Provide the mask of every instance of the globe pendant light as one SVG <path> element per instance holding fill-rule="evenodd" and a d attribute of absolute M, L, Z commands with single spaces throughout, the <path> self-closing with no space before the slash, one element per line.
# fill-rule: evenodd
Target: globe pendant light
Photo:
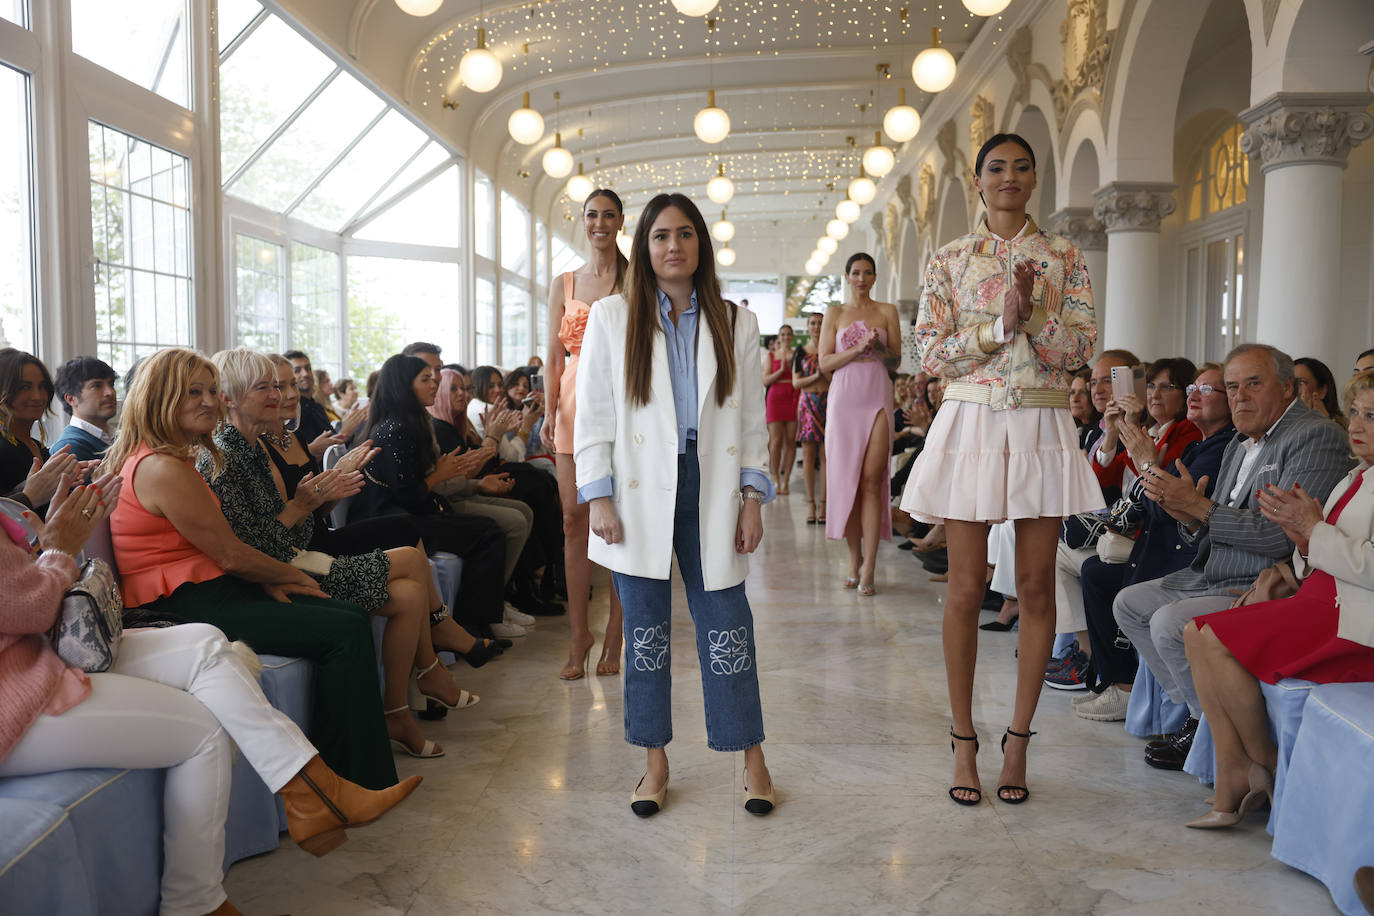
<path fill-rule="evenodd" d="M 835 212 L 836 217 L 849 224 L 857 222 L 861 215 L 861 209 L 859 203 L 847 198 L 836 205 Z"/>
<path fill-rule="evenodd" d="M 881 143 L 881 132 L 875 131 L 875 144 L 865 151 L 862 158 L 862 163 L 865 170 L 878 178 L 882 178 L 892 170 L 895 165 L 895 157 L 892 151 Z"/>
<path fill-rule="evenodd" d="M 937 93 L 947 88 L 954 80 L 956 73 L 956 63 L 952 55 L 940 45 L 940 28 L 932 28 L 932 46 L 919 53 L 912 63 L 912 78 L 919 88 L 930 93 Z"/>
<path fill-rule="evenodd" d="M 708 91 L 708 105 L 697 112 L 694 119 L 694 131 L 701 141 L 710 144 L 720 143 L 728 136 L 730 129 L 730 118 L 724 110 L 716 106 L 714 88 Z"/>
<path fill-rule="evenodd" d="M 595 189 L 594 183 L 583 172 L 583 166 L 579 162 L 577 174 L 568 181 L 565 189 L 566 195 L 580 206 Z"/>
<path fill-rule="evenodd" d="M 546 174 L 553 179 L 562 179 L 570 174 L 575 164 L 571 153 L 561 147 L 561 133 L 555 132 L 555 146 L 544 152 L 542 159 L 542 166 Z"/>
<path fill-rule="evenodd" d="M 883 120 L 883 129 L 892 140 L 897 143 L 903 143 L 915 137 L 919 131 L 921 121 L 919 113 L 912 107 L 906 104 L 906 97 L 905 88 L 901 87 L 898 91 L 899 96 L 898 105 L 887 111 Z"/>
<path fill-rule="evenodd" d="M 465 53 L 459 63 L 459 77 L 464 85 L 476 92 L 483 93 L 489 92 L 498 86 L 502 77 L 503 67 L 498 57 L 486 47 L 486 28 L 478 27 L 477 47 Z"/>
<path fill-rule="evenodd" d="M 734 250 L 728 247 L 723 247 L 717 254 L 717 262 L 724 267 L 729 267 L 733 266 L 736 260 L 736 254 Z"/>
<path fill-rule="evenodd" d="M 861 166 L 860 175 L 849 183 L 847 190 L 849 199 L 863 206 L 875 200 L 877 190 L 875 183 L 864 175 Z"/>
<path fill-rule="evenodd" d="M 403 12 L 416 17 L 425 17 L 437 11 L 442 4 L 442 0 L 395 0 L 396 4 Z"/>
<path fill-rule="evenodd" d="M 716 240 L 724 243 L 728 243 L 734 238 L 735 232 L 735 225 L 727 219 L 724 211 L 722 211 L 722 218 L 712 226 L 711 233 Z"/>
<path fill-rule="evenodd" d="M 708 15 L 718 4 L 718 0 L 672 0 L 673 5 L 682 16 L 697 17 Z"/>
<path fill-rule="evenodd" d="M 733 182 L 725 176 L 723 162 L 719 166 L 718 175 L 710 179 L 707 185 L 707 196 L 714 203 L 723 205 L 729 202 L 733 196 L 735 190 Z"/>
<path fill-rule="evenodd" d="M 808 261 L 804 268 L 807 275 L 812 276 L 818 275 L 823 265 L 821 265 Z"/>
<path fill-rule="evenodd" d="M 508 120 L 508 131 L 513 140 L 523 145 L 530 145 L 536 143 L 543 135 L 545 126 L 543 117 L 536 111 L 530 107 L 530 94 L 527 90 L 523 95 L 522 107 L 512 112 Z"/>
<path fill-rule="evenodd" d="M 962 0 L 963 4 L 968 11 L 974 15 L 988 17 L 1001 13 L 1009 4 L 1011 0 Z"/>
<path fill-rule="evenodd" d="M 826 235 L 837 241 L 842 240 L 849 234 L 849 225 L 838 219 L 832 219 L 826 225 Z"/>
<path fill-rule="evenodd" d="M 828 236 L 824 236 L 818 240 L 816 249 L 818 253 L 827 257 L 836 253 L 838 246 L 838 242 L 834 239 Z"/>

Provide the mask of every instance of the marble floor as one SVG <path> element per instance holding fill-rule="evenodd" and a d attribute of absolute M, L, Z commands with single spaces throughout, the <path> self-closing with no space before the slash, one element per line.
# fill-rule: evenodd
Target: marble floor
<path fill-rule="evenodd" d="M 774 814 L 760 819 L 742 811 L 741 755 L 707 751 L 691 623 L 679 590 L 674 624 L 675 740 L 669 747 L 673 776 L 665 811 L 645 821 L 629 812 L 628 796 L 643 768 L 643 752 L 624 743 L 619 677 L 563 682 L 555 676 L 566 655 L 567 620 L 545 619 L 510 652 L 480 670 L 455 668 L 458 683 L 482 695 L 480 704 L 426 728 L 449 752 L 433 762 L 398 758 L 400 774 L 423 773 L 426 782 L 408 803 L 319 861 L 284 841 L 279 851 L 234 865 L 225 882 L 232 901 L 250 915 L 290 912 L 296 916 L 584 913 L 1147 914 L 1335 914 L 1324 886 L 1271 858 L 1261 816 L 1230 832 L 1191 831 L 1182 823 L 1205 810 L 1206 790 L 1188 775 L 1151 770 L 1142 762 L 1141 743 L 1116 724 L 1090 723 L 1071 714 L 1069 694 L 1044 690 L 1031 751 L 1031 802 L 1016 808 L 991 800 L 1001 761 L 996 738 L 1010 718 L 1016 634 L 982 633 L 975 703 L 985 801 L 975 809 L 956 807 L 945 794 L 952 767 L 939 625 L 943 592 L 907 554 L 883 544 L 874 598 L 840 588 L 846 549 L 804 522 L 805 499 L 795 493 L 765 507 L 766 535 L 747 584 L 756 620 L 767 756 L 780 798 Z M 598 583 L 592 619 L 604 626 L 606 587 Z"/>

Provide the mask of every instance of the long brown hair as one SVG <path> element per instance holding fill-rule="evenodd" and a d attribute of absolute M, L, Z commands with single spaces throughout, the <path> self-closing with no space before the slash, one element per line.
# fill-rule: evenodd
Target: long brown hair
<path fill-rule="evenodd" d="M 710 329 L 716 358 L 716 404 L 723 407 L 735 383 L 734 329 L 730 311 L 722 297 L 715 269 L 715 258 L 708 227 L 697 206 L 686 195 L 661 193 L 650 200 L 637 221 L 629 263 L 622 294 L 628 303 L 628 324 L 626 342 L 626 388 L 631 405 L 645 406 L 650 398 L 652 383 L 652 363 L 655 344 L 654 335 L 661 332 L 657 282 L 649 254 L 649 237 L 653 224 L 666 208 L 676 207 L 690 219 L 697 235 L 698 263 L 693 279 L 698 308 Z"/>
<path fill-rule="evenodd" d="M 615 191 L 607 188 L 599 188 L 592 191 L 584 201 L 582 208 L 584 216 L 588 207 L 595 198 L 604 197 L 612 201 L 617 211 L 623 216 L 624 212 L 624 206 L 620 197 Z M 617 245 L 615 249 L 616 265 L 616 276 L 612 294 L 618 293 L 623 289 L 625 277 L 628 266 L 628 261 Z"/>

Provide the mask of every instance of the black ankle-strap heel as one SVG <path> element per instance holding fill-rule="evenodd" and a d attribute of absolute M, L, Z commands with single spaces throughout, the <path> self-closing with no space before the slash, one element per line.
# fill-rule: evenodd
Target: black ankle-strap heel
<path fill-rule="evenodd" d="M 1000 801 L 1009 804 L 1021 804 L 1030 798 L 1030 791 L 1026 786 L 1002 785 L 997 788 L 997 796 Z M 1031 736 L 1037 734 L 1034 730 L 1025 733 L 1017 732 L 1008 727 L 1001 739 L 1001 748 L 1005 756 L 1005 747 L 1008 736 L 1013 736 L 1029 740 Z M 1023 793 L 1019 795 L 1008 795 L 1009 791 Z"/>
<path fill-rule="evenodd" d="M 981 790 L 977 788 L 968 786 L 953 786 L 948 791 L 950 799 L 961 806 L 977 806 L 981 801 Z M 954 754 L 956 746 L 953 739 L 961 741 L 973 741 L 975 749 L 975 756 L 979 750 L 979 743 L 977 735 L 969 736 L 960 736 L 951 729 L 949 733 L 951 738 L 951 750 Z M 974 794 L 974 798 L 961 798 L 956 796 L 955 792 L 965 792 Z"/>

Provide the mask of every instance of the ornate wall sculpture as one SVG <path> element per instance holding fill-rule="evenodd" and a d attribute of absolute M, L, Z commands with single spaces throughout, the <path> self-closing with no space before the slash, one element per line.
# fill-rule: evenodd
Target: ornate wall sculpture
<path fill-rule="evenodd" d="M 882 236 L 888 264 L 888 269 L 895 271 L 898 263 L 897 258 L 899 248 L 902 222 L 901 215 L 901 205 L 896 197 L 890 199 L 884 212 L 882 228 Z"/>
<path fill-rule="evenodd" d="M 1363 93 L 1318 94 L 1280 92 L 1240 114 L 1247 127 L 1240 140 L 1240 148 L 1245 154 L 1258 159 L 1264 170 L 1302 163 L 1344 165 L 1352 147 L 1374 135 L 1374 119 L 1366 111 L 1367 96 Z"/>
<path fill-rule="evenodd" d="M 921 236 L 929 242 L 933 242 L 936 204 L 936 175 L 934 167 L 929 161 L 922 163 L 918 176 L 920 205 L 916 212 L 916 220 Z"/>
<path fill-rule="evenodd" d="M 966 209 L 971 224 L 980 201 L 977 190 L 969 179 L 972 169 L 967 155 L 958 147 L 956 122 L 951 118 L 943 123 L 936 137 L 936 142 L 945 160 L 944 174 L 949 178 L 960 182 L 965 192 L 966 200 Z"/>
<path fill-rule="evenodd" d="M 974 155 L 994 133 L 994 103 L 979 94 L 974 100 L 969 109 L 970 119 L 969 132 L 970 150 Z M 966 162 L 964 169 L 964 185 L 968 195 L 968 203 L 970 215 L 974 213 L 979 201 L 974 184 L 976 159 L 974 162 Z"/>
<path fill-rule="evenodd" d="M 895 197 L 900 204 L 901 215 L 904 219 L 915 220 L 917 212 L 917 205 L 912 193 L 912 185 L 910 173 L 902 175 L 896 184 Z"/>
<path fill-rule="evenodd" d="M 1014 83 L 1009 93 L 1003 115 L 1003 122 L 999 130 L 1003 132 L 1011 131 L 1011 116 L 1018 107 L 1030 104 L 1030 89 L 1032 81 L 1038 79 L 1052 91 L 1055 82 L 1046 67 L 1032 61 L 1032 34 L 1030 26 L 1023 26 L 1012 35 L 1006 46 L 1006 62 L 1013 75 Z"/>
<path fill-rule="evenodd" d="M 1061 42 L 1064 54 L 1064 78 L 1054 82 L 1051 89 L 1058 126 L 1062 131 L 1069 112 L 1080 99 L 1100 110 L 1102 90 L 1109 68 L 1115 31 L 1106 29 L 1107 0 L 1068 0 L 1067 14 L 1060 27 Z"/>

